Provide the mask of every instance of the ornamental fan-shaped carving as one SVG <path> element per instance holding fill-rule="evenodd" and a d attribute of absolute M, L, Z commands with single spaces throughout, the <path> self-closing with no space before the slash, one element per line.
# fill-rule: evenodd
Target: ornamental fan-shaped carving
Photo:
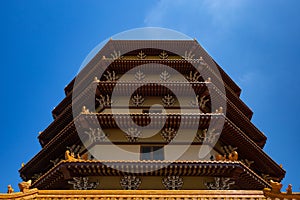
<path fill-rule="evenodd" d="M 231 185 L 234 185 L 235 183 L 235 181 L 233 181 L 229 178 L 219 177 L 215 177 L 214 180 L 214 182 L 209 182 L 204 184 L 206 185 L 208 189 L 213 190 L 229 190 Z"/>
<path fill-rule="evenodd" d="M 172 76 L 168 73 L 170 72 L 167 72 L 165 69 L 162 73 L 161 71 L 160 78 L 162 81 L 166 81 L 170 79 L 171 77 Z"/>
<path fill-rule="evenodd" d="M 102 75 L 106 78 L 106 81 L 115 81 L 119 79 L 119 76 L 116 75 L 115 71 L 109 72 L 111 71 L 107 71 L 105 72 L 107 73 Z"/>
<path fill-rule="evenodd" d="M 137 142 L 139 137 L 141 137 L 142 133 L 141 132 L 138 128 L 128 128 L 125 133 L 126 134 L 126 138 L 127 138 L 129 142 Z"/>
<path fill-rule="evenodd" d="M 106 107 L 110 107 L 113 102 L 110 97 L 109 95 L 104 96 L 102 95 L 98 96 L 101 98 L 96 98 L 96 101 L 98 101 L 100 105 L 101 106 Z"/>
<path fill-rule="evenodd" d="M 137 190 L 139 187 L 141 183 L 141 179 L 139 177 L 133 176 L 127 175 L 129 176 L 125 176 L 121 178 L 120 183 L 121 187 L 125 190 Z"/>
<path fill-rule="evenodd" d="M 108 135 L 106 133 L 105 134 L 101 128 L 89 128 L 89 130 L 84 132 L 89 136 L 89 139 L 91 143 L 97 142 L 101 142 L 108 141 Z"/>
<path fill-rule="evenodd" d="M 199 95 L 196 95 L 196 99 L 190 102 L 191 105 L 194 106 L 199 106 L 200 109 L 204 111 L 208 110 L 207 109 L 207 103 L 208 103 L 210 99 L 209 100 L 208 96 L 204 95 L 203 96 L 199 98 Z"/>
<path fill-rule="evenodd" d="M 138 107 L 139 106 L 143 105 L 144 101 L 145 101 L 145 97 L 144 99 L 141 95 L 137 94 L 135 95 L 131 98 L 131 100 L 132 104 Z"/>
<path fill-rule="evenodd" d="M 185 55 L 182 57 L 186 60 L 190 60 L 194 58 L 195 54 L 194 55 L 192 51 L 187 52 L 189 51 L 185 51 Z"/>
<path fill-rule="evenodd" d="M 137 56 L 138 59 L 145 59 L 146 58 L 146 54 L 142 51 L 140 51 Z"/>
<path fill-rule="evenodd" d="M 166 51 L 162 51 L 159 55 L 160 58 L 163 59 L 167 59 L 168 57 L 168 55 Z"/>
<path fill-rule="evenodd" d="M 173 96 L 168 94 L 168 95 L 163 97 L 162 100 L 163 105 L 167 107 L 173 106 L 175 104 L 176 100 Z"/>
<path fill-rule="evenodd" d="M 135 78 L 137 81 L 141 81 L 145 79 L 146 75 L 139 69 L 135 74 Z"/>
<path fill-rule="evenodd" d="M 198 82 L 200 77 L 201 77 L 200 73 L 197 71 L 196 72 L 190 71 L 189 75 L 187 76 L 186 77 L 188 81 L 193 82 Z"/>
<path fill-rule="evenodd" d="M 216 133 L 216 129 L 205 129 L 198 131 L 196 137 L 200 142 L 203 142 L 211 144 L 215 142 L 219 136 L 221 134 L 217 132 Z"/>
<path fill-rule="evenodd" d="M 161 131 L 161 135 L 164 140 L 169 143 L 170 142 L 173 140 L 177 133 L 177 132 L 174 128 L 168 127 L 170 128 L 166 128 Z"/>
<path fill-rule="evenodd" d="M 167 190 L 180 190 L 182 188 L 183 184 L 183 178 L 182 178 L 179 176 L 168 176 L 163 178 L 162 182 L 164 186 Z"/>
<path fill-rule="evenodd" d="M 69 184 L 73 185 L 73 189 L 76 190 L 89 190 L 96 189 L 96 188 L 99 184 L 99 182 L 90 182 L 88 177 L 73 177 L 73 181 L 68 181 Z"/>
<path fill-rule="evenodd" d="M 123 57 L 120 51 L 118 51 L 114 50 L 113 53 L 109 54 L 113 57 L 111 58 L 115 60 L 119 59 L 123 59 Z"/>

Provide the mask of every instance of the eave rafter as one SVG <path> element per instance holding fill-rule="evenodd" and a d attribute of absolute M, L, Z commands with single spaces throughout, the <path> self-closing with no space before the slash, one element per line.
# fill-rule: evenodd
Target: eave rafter
<path fill-rule="evenodd" d="M 115 176 L 113 175 L 121 176 L 129 174 L 136 174 L 146 176 L 162 176 L 173 175 L 175 174 L 181 176 L 209 176 L 216 177 L 220 176 L 225 177 L 230 177 L 232 176 L 237 179 L 241 176 L 244 178 L 239 180 L 241 187 L 249 187 L 257 189 L 262 189 L 270 186 L 269 184 L 240 162 L 222 161 L 174 161 L 176 162 L 168 161 L 106 161 L 92 160 L 88 161 L 84 160 L 78 160 L 76 161 L 62 161 L 34 182 L 32 186 L 43 189 L 49 189 L 55 186 L 60 181 L 70 179 L 71 176 L 79 177 L 82 176 Z M 150 166 L 152 170 L 149 172 Z M 127 172 L 123 171 L 127 168 Z"/>
<path fill-rule="evenodd" d="M 228 119 L 222 114 L 205 114 L 197 115 L 190 114 L 184 115 L 173 113 L 175 114 L 169 114 L 166 122 L 166 126 L 171 125 L 175 127 L 180 125 L 180 126 L 188 128 L 194 123 L 199 123 L 199 128 L 207 128 L 210 123 L 214 123 L 217 128 L 218 124 L 225 119 L 225 125 L 221 137 L 222 140 L 228 143 L 235 143 L 232 145 L 238 146 L 241 154 L 249 155 L 250 159 L 255 160 L 254 165 L 260 164 L 260 166 L 264 171 L 268 171 L 272 174 L 278 174 L 279 177 L 284 178 L 285 171 L 276 164 L 268 155 L 264 153 L 260 147 L 255 144 L 252 140 L 239 129 Z M 93 127 L 99 123 L 102 124 L 102 128 L 116 128 L 115 118 L 119 118 L 121 124 L 128 126 L 130 120 L 140 125 L 146 125 L 150 123 L 150 119 L 149 114 L 143 114 L 139 113 L 130 115 L 126 114 L 118 114 L 114 116 L 111 114 L 96 113 L 80 114 L 75 120 L 79 120 L 82 124 L 81 128 L 89 129 L 87 128 Z M 31 170 L 35 167 L 42 167 L 41 163 L 45 162 L 45 159 L 48 160 L 48 156 L 53 154 L 50 152 L 64 152 L 66 149 L 57 149 L 56 147 L 67 142 L 69 137 L 77 135 L 73 121 L 71 124 L 64 129 L 64 131 L 59 134 L 48 144 L 28 163 L 24 167 L 20 169 L 21 175 L 26 171 Z M 159 118 L 163 116 L 160 114 L 153 114 L 153 117 L 158 119 L 156 123 L 163 123 Z M 183 121 L 189 122 L 186 124 L 179 124 L 182 118 L 188 119 Z M 258 161 L 257 158 L 261 158 Z"/>
<path fill-rule="evenodd" d="M 48 143 L 55 133 L 61 129 L 69 123 L 72 119 L 74 113 L 78 113 L 79 111 L 72 110 L 72 106 L 78 108 L 82 108 L 86 99 L 91 97 L 91 94 L 103 95 L 107 94 L 111 94 L 116 83 L 117 82 L 94 82 L 77 97 L 75 98 L 73 104 L 69 102 L 70 103 L 60 116 L 44 131 L 39 135 L 39 139 L 43 146 Z M 236 106 L 219 91 L 214 84 L 207 82 L 196 82 L 191 84 L 195 90 L 196 94 L 200 94 L 204 95 L 208 93 L 208 88 L 212 88 L 210 90 L 211 94 L 209 94 L 218 100 L 216 101 L 223 102 L 227 102 L 227 114 L 231 116 L 234 119 L 239 119 L 235 120 L 244 132 L 248 133 L 251 138 L 261 147 L 265 145 L 266 138 L 263 133 L 262 133 L 239 111 Z M 149 89 L 143 88 L 139 89 L 143 94 L 150 95 L 156 94 L 154 88 L 161 92 L 161 93 L 165 92 L 166 88 L 156 84 L 152 83 L 153 87 L 146 87 Z M 121 96 L 125 91 L 126 87 L 131 87 L 131 84 L 141 84 L 134 82 L 125 82 L 119 84 L 123 90 L 119 90 Z M 166 82 L 166 84 L 174 85 L 179 83 Z M 184 95 L 186 91 L 183 90 L 178 92 L 180 92 Z M 95 87 L 98 88 L 95 92 Z M 240 120 L 241 117 L 245 120 Z M 244 123 L 240 123 L 243 121 Z"/>

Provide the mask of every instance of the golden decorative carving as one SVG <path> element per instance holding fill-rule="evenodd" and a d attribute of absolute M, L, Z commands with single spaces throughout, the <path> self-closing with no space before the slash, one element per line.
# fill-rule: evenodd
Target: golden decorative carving
<path fill-rule="evenodd" d="M 238 155 L 237 151 L 233 151 L 230 155 L 229 153 L 228 159 L 231 161 L 237 161 L 238 159 Z"/>
<path fill-rule="evenodd" d="M 14 190 L 11 185 L 8 185 L 8 188 L 7 193 L 10 194 L 14 192 Z"/>
<path fill-rule="evenodd" d="M 271 192 L 276 193 L 281 193 L 281 189 L 283 185 L 280 183 L 276 182 L 272 180 L 270 181 L 271 187 L 272 187 Z"/>
<path fill-rule="evenodd" d="M 26 193 L 29 189 L 31 185 L 32 181 L 30 180 L 26 182 L 22 182 L 18 184 L 19 188 L 21 192 Z"/>
<path fill-rule="evenodd" d="M 278 182 L 272 181 L 271 179 L 270 183 L 271 185 L 271 189 L 269 188 L 265 188 L 263 191 L 266 198 L 275 199 L 297 199 L 299 200 L 300 198 L 300 193 L 293 193 L 292 190 L 292 186 L 293 185 L 289 184 L 286 190 L 286 194 L 285 192 L 281 192 L 282 184 Z"/>
<path fill-rule="evenodd" d="M 79 159 L 76 159 L 74 153 L 72 153 L 68 150 L 66 150 L 65 155 L 65 160 L 70 161 L 76 161 Z"/>
<path fill-rule="evenodd" d="M 224 155 L 224 156 L 220 154 L 218 154 L 214 157 L 216 157 L 216 161 L 238 161 L 238 152 L 236 151 L 231 152 L 228 156 Z"/>

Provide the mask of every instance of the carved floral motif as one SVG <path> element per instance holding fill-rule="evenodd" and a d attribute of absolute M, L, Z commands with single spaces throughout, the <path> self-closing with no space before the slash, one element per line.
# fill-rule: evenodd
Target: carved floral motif
<path fill-rule="evenodd" d="M 131 98 L 131 100 L 132 104 L 138 107 L 139 106 L 143 105 L 144 101 L 145 101 L 145 97 L 144 99 L 141 95 L 137 94 L 135 95 Z"/>
<path fill-rule="evenodd" d="M 69 184 L 73 185 L 73 189 L 76 190 L 87 190 L 96 189 L 96 188 L 99 184 L 99 182 L 90 182 L 88 177 L 73 177 L 73 181 L 68 181 Z"/>
<path fill-rule="evenodd" d="M 125 190 L 137 190 L 139 187 L 141 183 L 141 179 L 135 176 L 127 175 L 129 176 L 125 176 L 121 178 L 120 183 L 121 187 Z"/>
<path fill-rule="evenodd" d="M 230 178 L 219 177 L 215 177 L 214 180 L 214 182 L 205 183 L 205 185 L 206 185 L 208 189 L 213 190 L 229 190 L 231 185 L 234 185 L 235 183 L 235 181 L 230 180 Z"/>
<path fill-rule="evenodd" d="M 162 100 L 163 105 L 169 107 L 175 104 L 176 100 L 173 96 L 168 94 L 168 95 L 163 97 Z"/>
<path fill-rule="evenodd" d="M 161 135 L 164 140 L 169 143 L 170 142 L 173 140 L 177 133 L 177 132 L 174 128 L 168 127 L 170 128 L 166 128 L 161 131 Z"/>
<path fill-rule="evenodd" d="M 85 131 L 85 132 L 89 137 L 90 142 L 94 143 L 95 142 L 101 142 L 108 141 L 108 135 L 106 133 L 105 134 L 101 128 L 89 128 L 89 131 Z"/>
<path fill-rule="evenodd" d="M 163 178 L 162 182 L 165 188 L 169 190 L 180 190 L 182 188 L 183 184 L 183 178 L 182 178 L 179 176 L 168 176 Z"/>
<path fill-rule="evenodd" d="M 126 138 L 127 138 L 129 142 L 137 142 L 139 137 L 141 137 L 142 133 L 141 135 L 141 131 L 136 128 L 128 128 L 125 134 L 126 134 Z"/>

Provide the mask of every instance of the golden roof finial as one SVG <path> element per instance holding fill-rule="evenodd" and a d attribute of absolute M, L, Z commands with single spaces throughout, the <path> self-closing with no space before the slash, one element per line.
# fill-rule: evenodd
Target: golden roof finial
<path fill-rule="evenodd" d="M 14 190 L 11 185 L 8 185 L 8 188 L 7 193 L 10 194 L 14 192 Z"/>
<path fill-rule="evenodd" d="M 23 168 L 25 165 L 24 161 L 23 163 L 22 161 L 21 167 Z"/>

